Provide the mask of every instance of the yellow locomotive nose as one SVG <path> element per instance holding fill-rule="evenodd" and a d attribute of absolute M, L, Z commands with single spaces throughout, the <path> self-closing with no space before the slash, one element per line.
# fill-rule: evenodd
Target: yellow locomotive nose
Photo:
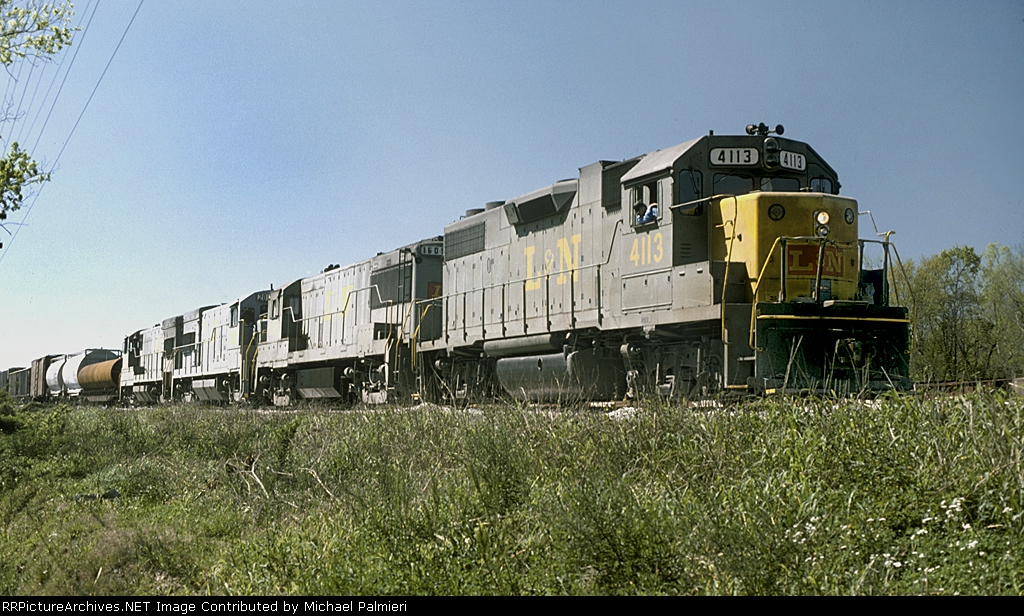
<path fill-rule="evenodd" d="M 730 261 L 733 267 L 744 267 L 746 272 L 746 302 L 776 301 L 781 297 L 794 301 L 815 299 L 814 287 L 820 271 L 821 284 L 829 297 L 822 297 L 822 288 L 818 291 L 817 299 L 854 300 L 858 291 L 859 263 L 858 232 L 856 214 L 857 203 L 854 199 L 819 193 L 800 193 L 759 192 L 718 199 L 714 211 L 716 260 Z M 786 289 L 782 289 L 783 275 L 786 279 Z"/>

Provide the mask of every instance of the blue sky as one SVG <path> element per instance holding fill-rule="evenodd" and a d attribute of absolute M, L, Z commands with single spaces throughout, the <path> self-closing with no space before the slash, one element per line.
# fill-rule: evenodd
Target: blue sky
<path fill-rule="evenodd" d="M 145 2 L 70 141 L 70 132 L 138 5 L 137 0 L 79 0 L 75 21 L 93 19 L 68 51 L 49 65 L 11 68 L 7 91 L 24 117 L 0 125 L 0 137 L 30 146 L 37 159 L 57 167 L 26 219 L 24 208 L 8 221 L 26 223 L 15 240 L 0 230 L 0 366 L 25 365 L 37 356 L 100 346 L 119 348 L 124 335 L 201 305 L 215 304 L 318 272 L 329 263 L 348 263 L 441 232 L 467 209 L 516 196 L 578 173 L 578 168 L 598 160 L 625 159 L 708 133 L 739 133 L 747 123 L 784 124 L 787 136 L 810 143 L 839 172 L 843 195 L 855 197 L 894 238 L 903 257 L 920 258 L 958 244 L 1019 246 L 1024 240 L 1024 211 L 1019 184 L 1024 174 L 1024 2 L 518 2 L 502 5 L 485 1 L 345 2 L 190 1 Z M 55 73 L 62 77 L 76 48 L 77 56 L 45 130 L 39 131 L 53 97 L 42 97 Z"/>

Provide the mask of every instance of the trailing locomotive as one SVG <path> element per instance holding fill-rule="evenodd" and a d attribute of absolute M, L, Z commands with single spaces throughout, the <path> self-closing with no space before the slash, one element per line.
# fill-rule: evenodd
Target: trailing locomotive
<path fill-rule="evenodd" d="M 579 169 L 579 176 L 468 212 L 438 235 L 345 267 L 330 266 L 318 274 L 226 304 L 200 308 L 125 338 L 120 396 L 140 402 L 175 399 L 226 401 L 247 399 L 287 404 L 298 399 L 334 398 L 380 403 L 419 397 L 446 402 L 504 394 L 530 401 L 606 400 L 655 395 L 678 398 L 730 391 L 754 392 L 803 391 L 847 393 L 909 387 L 909 320 L 906 308 L 891 305 L 888 279 L 891 246 L 888 239 L 859 239 L 857 201 L 839 195 L 838 175 L 808 144 L 783 138 L 783 128 L 749 125 L 745 135 L 707 136 L 625 161 L 600 161 Z"/>
<path fill-rule="evenodd" d="M 225 402 L 239 400 L 254 393 L 254 361 L 260 328 L 259 319 L 266 318 L 268 289 L 222 305 L 200 307 L 182 315 L 165 319 L 162 323 L 129 335 L 124 342 L 125 368 L 122 372 L 120 383 L 123 398 L 145 403 L 173 400 Z"/>
<path fill-rule="evenodd" d="M 275 404 L 286 404 L 298 398 L 358 398 L 367 403 L 382 403 L 414 393 L 419 387 L 418 342 L 443 338 L 439 300 L 443 282 L 443 245 L 440 237 L 421 241 L 346 267 L 330 266 L 318 275 L 295 281 L 270 293 L 265 336 L 261 336 L 256 362 L 260 376 L 258 382 Z"/>

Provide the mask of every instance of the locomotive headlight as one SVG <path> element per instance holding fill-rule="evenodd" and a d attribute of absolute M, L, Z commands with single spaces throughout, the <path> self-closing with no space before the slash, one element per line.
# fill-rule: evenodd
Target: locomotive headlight
<path fill-rule="evenodd" d="M 852 208 L 847 208 L 844 213 L 845 223 L 852 225 L 855 220 L 855 214 Z"/>
<path fill-rule="evenodd" d="M 819 225 L 828 225 L 830 218 L 828 212 L 824 211 L 820 211 L 815 214 L 815 219 Z"/>
<path fill-rule="evenodd" d="M 785 215 L 785 207 L 781 204 L 777 203 L 771 205 L 768 209 L 768 215 L 770 219 L 774 221 L 778 221 L 782 219 Z"/>
<path fill-rule="evenodd" d="M 830 232 L 830 226 L 826 224 L 823 224 L 816 227 L 816 233 L 819 237 L 824 238 L 828 236 Z"/>

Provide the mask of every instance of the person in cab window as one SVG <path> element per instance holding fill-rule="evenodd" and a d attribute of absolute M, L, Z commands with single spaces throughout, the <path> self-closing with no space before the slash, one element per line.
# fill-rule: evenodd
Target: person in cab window
<path fill-rule="evenodd" d="M 648 224 L 656 221 L 658 217 L 658 203 L 651 203 L 647 208 L 646 212 L 642 218 L 639 224 Z"/>
<path fill-rule="evenodd" d="M 646 217 L 647 205 L 641 201 L 637 201 L 633 207 L 635 219 L 635 224 L 638 225 L 644 224 L 644 218 Z"/>

